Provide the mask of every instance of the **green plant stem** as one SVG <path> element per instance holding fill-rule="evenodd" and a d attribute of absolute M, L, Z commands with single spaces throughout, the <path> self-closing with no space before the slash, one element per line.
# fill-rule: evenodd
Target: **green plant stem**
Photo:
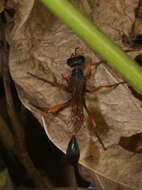
<path fill-rule="evenodd" d="M 82 39 L 100 56 L 112 66 L 115 70 L 119 72 L 126 81 L 138 91 L 142 93 L 142 74 L 141 70 L 136 64 L 134 60 L 133 60 L 116 45 L 93 24 L 82 14 L 67 0 L 41 0 L 49 9 L 65 23 Z"/>

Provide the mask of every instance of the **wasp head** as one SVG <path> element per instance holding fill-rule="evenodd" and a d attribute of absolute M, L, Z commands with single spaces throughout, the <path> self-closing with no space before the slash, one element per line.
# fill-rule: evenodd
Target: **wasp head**
<path fill-rule="evenodd" d="M 75 56 L 68 59 L 67 60 L 67 64 L 71 67 L 79 66 L 84 65 L 85 61 L 85 57 L 81 55 L 77 56 Z"/>

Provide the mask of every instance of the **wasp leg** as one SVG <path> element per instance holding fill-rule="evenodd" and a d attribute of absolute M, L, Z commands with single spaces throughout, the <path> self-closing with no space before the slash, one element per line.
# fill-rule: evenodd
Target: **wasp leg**
<path fill-rule="evenodd" d="M 37 79 L 49 84 L 52 86 L 63 89 L 64 90 L 66 90 L 66 87 L 63 85 L 56 82 L 58 81 L 53 82 L 40 77 L 33 74 L 29 72 L 28 73 L 28 74 Z"/>
<path fill-rule="evenodd" d="M 69 81 L 69 77 L 65 76 L 63 75 L 65 74 L 61 74 L 63 80 L 65 80 L 68 84 Z"/>
<path fill-rule="evenodd" d="M 87 92 L 92 93 L 96 92 L 104 88 L 113 88 L 111 87 L 115 88 L 119 85 L 121 84 L 125 84 L 126 82 L 123 81 L 123 82 L 116 83 L 108 85 L 99 86 L 91 90 L 87 90 Z"/>
<path fill-rule="evenodd" d="M 95 66 L 97 68 L 101 63 L 102 65 L 103 61 L 98 61 L 100 62 L 92 63 L 91 62 L 91 66 Z"/>
<path fill-rule="evenodd" d="M 50 108 L 49 107 L 47 113 L 49 113 L 56 112 L 56 113 L 60 111 L 66 107 L 70 104 L 70 101 L 68 101 L 62 104 L 58 104 Z"/>
<path fill-rule="evenodd" d="M 95 66 L 95 73 L 97 70 L 98 66 L 102 63 L 104 62 L 100 61 L 99 62 L 88 64 L 85 69 L 84 73 L 85 77 L 89 78 L 91 76 L 92 72 L 91 66 Z"/>
<path fill-rule="evenodd" d="M 41 107 L 43 108 L 34 105 L 36 108 L 45 113 L 56 113 L 62 110 L 67 107 L 68 107 L 71 102 L 71 99 L 66 102 L 62 104 L 58 104 L 53 106 L 49 108 L 47 108 Z"/>
<path fill-rule="evenodd" d="M 85 103 L 84 102 L 84 106 L 86 111 L 88 115 L 88 119 L 92 127 L 93 126 L 95 129 L 96 127 L 96 123 L 94 117 L 93 119 L 93 114 L 90 112 Z M 106 150 L 106 146 L 105 148 L 104 144 L 96 131 L 97 130 L 94 131 L 97 138 L 99 142 L 102 146 L 103 149 Z"/>

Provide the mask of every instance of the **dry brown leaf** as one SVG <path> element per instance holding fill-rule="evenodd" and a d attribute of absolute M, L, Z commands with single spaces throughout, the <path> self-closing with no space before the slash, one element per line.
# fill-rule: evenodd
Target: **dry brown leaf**
<path fill-rule="evenodd" d="M 74 51 L 75 47 L 80 47 L 80 52 L 87 58 L 87 62 L 95 62 L 97 59 L 93 52 L 66 26 L 56 18 L 44 7 L 38 2 L 33 0 L 28 3 L 25 0 L 17 4 L 17 12 L 15 18 L 15 25 L 9 36 L 9 41 L 11 46 L 10 63 L 10 70 L 12 77 L 16 84 L 20 99 L 25 106 L 30 110 L 41 123 L 51 141 L 60 149 L 65 152 L 69 141 L 72 135 L 74 128 L 69 122 L 70 114 L 70 107 L 60 112 L 57 116 L 50 114 L 48 115 L 44 114 L 33 106 L 34 105 L 41 107 L 49 107 L 56 104 L 63 103 L 69 99 L 70 95 L 63 91 L 53 87 L 28 75 L 29 72 L 49 80 L 53 81 L 55 76 L 60 83 L 64 83 L 60 74 L 71 75 L 71 69 L 67 66 L 66 61 Z M 142 185 L 141 176 L 142 178 L 142 168 L 141 154 L 135 154 L 126 150 L 119 145 L 120 137 L 128 137 L 142 132 L 142 118 L 140 104 L 132 95 L 126 85 L 121 85 L 114 89 L 103 90 L 97 94 L 97 99 L 95 94 L 88 95 L 86 96 L 88 107 L 92 111 L 97 122 L 97 129 L 108 151 L 103 150 L 96 137 L 93 129 L 88 128 L 87 120 L 84 121 L 84 125 L 78 133 L 77 137 L 81 151 L 80 164 L 91 170 L 99 181 L 98 189 L 107 190 L 120 190 L 133 189 Z M 115 1 L 109 0 L 102 0 L 98 1 L 88 0 L 81 1 L 73 1 L 85 14 L 102 28 L 104 32 L 113 38 L 119 40 L 120 36 L 119 30 L 128 33 L 134 21 L 134 11 L 138 3 L 138 0 L 125 1 L 119 0 Z M 116 79 L 103 64 L 98 69 L 96 75 L 94 68 L 91 77 L 88 81 L 87 86 L 91 88 L 95 85 L 108 84 L 117 82 L 121 79 Z"/>

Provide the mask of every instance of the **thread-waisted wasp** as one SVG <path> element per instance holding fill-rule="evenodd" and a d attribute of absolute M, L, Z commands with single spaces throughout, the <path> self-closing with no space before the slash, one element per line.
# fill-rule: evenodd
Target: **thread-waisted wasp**
<path fill-rule="evenodd" d="M 62 104 L 58 104 L 53 106 L 54 107 L 46 108 L 38 108 L 45 113 L 53 113 L 58 112 L 69 106 L 71 106 L 71 112 L 70 116 L 72 124 L 75 129 L 71 139 L 68 145 L 67 152 L 66 156 L 67 156 L 68 161 L 72 164 L 74 164 L 78 162 L 80 154 L 79 147 L 76 139 L 76 135 L 80 128 L 82 127 L 84 119 L 84 109 L 88 115 L 88 119 L 92 127 L 96 128 L 96 123 L 92 113 L 88 108 L 86 104 L 85 98 L 85 94 L 88 93 L 94 93 L 104 88 L 107 88 L 116 87 L 120 84 L 124 84 L 126 82 L 121 82 L 113 84 L 104 85 L 96 87 L 90 90 L 89 91 L 86 87 L 86 83 L 91 74 L 91 69 L 90 65 L 87 67 L 84 56 L 77 53 L 77 49 L 76 47 L 75 51 L 67 61 L 68 67 L 69 65 L 72 69 L 72 73 L 69 77 L 63 76 L 62 76 L 65 81 L 66 81 L 66 85 L 59 84 L 57 81 L 53 82 L 42 78 L 31 73 L 27 73 L 29 74 L 33 77 L 37 79 L 47 83 L 54 87 L 60 88 L 71 94 L 71 98 L 66 102 Z M 106 150 L 106 148 L 103 143 L 95 129 L 95 134 L 98 139 L 104 150 Z M 101 62 L 91 64 L 97 67 Z"/>

